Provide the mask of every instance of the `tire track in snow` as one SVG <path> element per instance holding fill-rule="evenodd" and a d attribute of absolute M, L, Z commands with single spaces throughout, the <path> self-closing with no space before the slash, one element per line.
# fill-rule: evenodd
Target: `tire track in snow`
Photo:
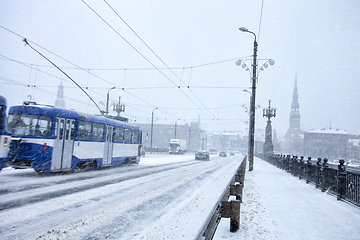
<path fill-rule="evenodd" d="M 200 162 L 191 161 L 193 162 L 186 161 L 181 163 L 158 165 L 160 166 L 152 166 L 140 169 L 133 169 L 124 173 L 126 176 L 116 177 L 112 177 L 119 172 L 114 172 L 111 177 L 105 173 L 100 173 L 99 175 L 86 177 L 80 176 L 77 178 L 65 179 L 55 184 L 53 183 L 46 185 L 35 184 L 34 187 L 26 190 L 22 188 L 20 190 L 10 194 L 2 194 L 0 202 L 0 211 L 23 206 L 30 204 L 46 201 L 50 199 L 73 194 L 91 189 L 98 188 L 108 185 L 119 183 L 133 178 L 137 178 L 162 172 L 177 168 L 199 164 Z M 101 179 L 101 177 L 105 177 L 105 179 Z M 71 183 L 75 183 L 72 186 Z M 40 190 L 37 192 L 34 190 Z M 93 181 L 100 180 L 97 182 Z"/>
<path fill-rule="evenodd" d="M 108 208 L 99 210 L 76 221 L 59 228 L 52 229 L 46 234 L 41 235 L 41 239 L 65 238 L 71 236 L 72 239 L 101 239 L 105 238 L 116 239 L 132 239 L 139 231 L 150 223 L 155 221 L 167 212 L 172 210 L 173 206 L 177 206 L 202 184 L 225 167 L 229 165 L 220 160 L 215 164 L 203 164 L 195 166 L 190 166 L 185 169 L 177 169 L 167 173 L 160 173 L 155 180 L 151 175 L 146 184 L 144 193 L 141 189 L 134 189 L 128 193 L 128 197 L 120 198 L 118 206 L 112 206 Z M 162 178 L 162 182 L 157 180 Z"/>

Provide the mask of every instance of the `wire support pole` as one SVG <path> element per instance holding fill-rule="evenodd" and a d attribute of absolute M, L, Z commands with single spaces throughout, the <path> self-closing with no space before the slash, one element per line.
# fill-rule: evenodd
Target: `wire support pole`
<path fill-rule="evenodd" d="M 254 43 L 254 47 L 253 62 L 252 66 L 253 70 L 252 79 L 252 90 L 250 108 L 250 115 L 249 136 L 249 144 L 248 148 L 249 164 L 249 171 L 253 171 L 254 159 L 254 142 L 255 122 L 255 104 L 256 90 L 257 70 L 257 48 L 258 46 L 255 33 L 248 31 L 248 32 L 253 34 L 255 38 Z"/>

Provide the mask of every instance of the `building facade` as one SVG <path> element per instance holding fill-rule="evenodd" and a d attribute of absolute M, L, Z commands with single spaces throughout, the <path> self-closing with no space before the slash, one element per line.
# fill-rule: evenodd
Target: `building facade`
<path fill-rule="evenodd" d="M 350 156 L 349 151 L 349 141 L 355 138 L 355 136 L 347 134 L 346 131 L 342 131 L 329 129 L 322 129 L 320 130 L 312 131 L 304 133 L 304 152 L 305 156 L 309 156 L 313 158 L 327 158 L 330 160 L 336 160 L 343 159 L 347 160 Z"/>

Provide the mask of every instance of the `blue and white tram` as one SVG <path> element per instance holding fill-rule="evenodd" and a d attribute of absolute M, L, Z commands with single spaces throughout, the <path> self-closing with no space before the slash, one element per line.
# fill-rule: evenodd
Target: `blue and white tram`
<path fill-rule="evenodd" d="M 5 162 L 8 160 L 8 156 L 10 143 L 11 137 L 9 132 L 7 132 L 6 123 L 6 111 L 7 109 L 6 98 L 0 95 L 0 145 L 0 171 L 5 166 Z"/>
<path fill-rule="evenodd" d="M 140 159 L 141 137 L 142 136 L 140 127 L 116 120 L 100 116 L 88 115 L 70 110 L 66 110 L 44 105 L 36 105 L 36 103 L 25 103 L 21 106 L 14 106 L 9 109 L 8 125 L 11 132 L 12 140 L 9 163 L 13 168 L 27 168 L 31 167 L 38 172 L 52 172 L 69 171 L 77 169 L 86 169 L 98 167 L 115 166 L 124 163 L 139 163 Z"/>

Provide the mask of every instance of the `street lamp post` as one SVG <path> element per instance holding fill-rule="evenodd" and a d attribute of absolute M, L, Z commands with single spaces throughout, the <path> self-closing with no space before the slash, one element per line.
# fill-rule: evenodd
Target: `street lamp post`
<path fill-rule="evenodd" d="M 255 120 L 255 100 L 256 86 L 257 58 L 257 47 L 258 45 L 256 39 L 256 34 L 250 31 L 246 28 L 242 27 L 238 29 L 243 32 L 247 32 L 253 34 L 255 38 L 254 43 L 253 63 L 252 64 L 253 71 L 252 78 L 252 92 L 250 106 L 250 114 L 249 135 L 249 144 L 248 148 L 249 166 L 249 171 L 253 171 L 254 157 L 254 140 Z"/>
<path fill-rule="evenodd" d="M 174 133 L 176 134 L 174 134 L 174 138 L 177 139 L 177 121 L 181 120 L 179 119 L 178 118 L 175 122 L 175 129 Z"/>
<path fill-rule="evenodd" d="M 152 110 L 151 126 L 151 134 L 150 149 L 151 154 L 152 152 L 152 148 L 153 134 L 153 121 L 154 111 L 158 109 L 159 108 L 156 108 Z"/>
<path fill-rule="evenodd" d="M 116 88 L 117 87 L 113 87 L 109 89 L 107 93 L 107 97 L 106 110 L 106 115 L 108 115 L 108 114 L 109 110 L 108 112 L 109 98 L 109 94 L 110 90 L 112 90 Z"/>
<path fill-rule="evenodd" d="M 249 133 L 248 155 L 249 163 L 249 171 L 253 171 L 254 157 L 254 143 L 255 121 L 255 105 L 256 87 L 256 83 L 258 75 L 257 72 L 257 48 L 258 46 L 256 38 L 256 34 L 250 31 L 246 28 L 242 27 L 238 29 L 243 32 L 247 32 L 253 34 L 255 38 L 254 41 L 254 51 L 253 55 L 252 68 L 253 72 L 251 77 L 252 79 L 252 88 L 250 104 L 250 111 L 249 116 L 250 114 Z M 267 68 L 268 67 L 267 63 L 271 64 L 269 65 L 274 65 L 275 61 L 271 59 L 264 63 L 260 69 L 261 71 L 265 69 L 263 67 Z M 236 65 L 240 66 L 242 62 L 243 61 L 240 60 L 236 61 Z M 242 67 L 244 68 L 247 66 L 243 64 L 242 63 Z M 247 71 L 248 69 L 249 68 L 244 69 Z"/>

